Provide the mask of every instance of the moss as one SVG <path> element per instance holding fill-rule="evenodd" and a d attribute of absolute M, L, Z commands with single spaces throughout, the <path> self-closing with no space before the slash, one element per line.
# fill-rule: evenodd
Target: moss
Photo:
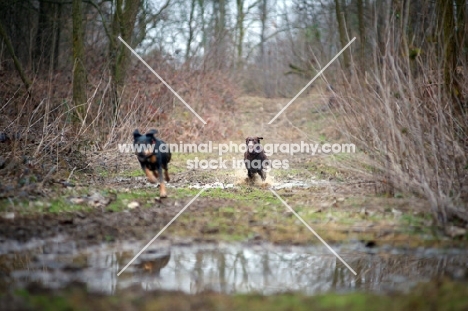
<path fill-rule="evenodd" d="M 145 176 L 143 171 L 140 169 L 134 169 L 136 170 L 132 170 L 124 171 L 124 172 L 120 174 L 120 176 L 129 178 L 134 177 L 143 177 Z"/>
<path fill-rule="evenodd" d="M 67 202 L 64 198 L 61 198 L 50 201 L 50 204 L 48 204 L 48 208 L 45 210 L 52 213 L 56 213 L 67 212 L 77 210 L 85 210 L 89 209 L 84 207 L 84 206 L 72 204 L 69 202 Z"/>

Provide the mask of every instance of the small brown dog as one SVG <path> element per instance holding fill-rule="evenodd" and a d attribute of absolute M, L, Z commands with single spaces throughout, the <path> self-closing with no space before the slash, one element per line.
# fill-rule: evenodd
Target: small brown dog
<path fill-rule="evenodd" d="M 264 152 L 263 148 L 259 141 L 263 139 L 263 137 L 247 137 L 246 140 L 247 149 L 244 155 L 244 161 L 248 172 L 248 176 L 251 181 L 254 177 L 255 173 L 259 174 L 263 182 L 266 178 L 266 172 L 262 169 L 266 169 L 269 165 L 269 161 L 267 157 Z"/>

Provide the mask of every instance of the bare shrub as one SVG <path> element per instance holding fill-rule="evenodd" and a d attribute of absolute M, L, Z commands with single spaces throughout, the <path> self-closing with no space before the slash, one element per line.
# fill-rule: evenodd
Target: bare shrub
<path fill-rule="evenodd" d="M 37 76 L 29 92 L 25 92 L 21 87 L 21 81 L 14 75 L 0 84 L 0 98 L 6 99 L 0 104 L 0 147 L 3 157 L 0 162 L 8 158 L 7 170 L 2 170 L 2 174 L 8 175 L 13 183 L 18 183 L 26 171 L 35 173 L 40 181 L 54 176 L 67 180 L 75 171 L 89 170 L 89 159 L 100 155 L 102 151 L 117 151 L 117 144 L 131 142 L 133 129 L 139 128 L 143 131 L 156 127 L 167 142 L 197 142 L 207 140 L 225 140 L 234 129 L 232 114 L 236 104 L 237 91 L 226 74 L 214 71 L 208 72 L 175 67 L 163 59 L 157 59 L 150 64 L 208 124 L 205 125 L 199 120 L 143 65 L 135 60 L 120 98 L 115 98 L 111 91 L 111 81 L 106 63 L 100 68 L 88 69 L 94 73 L 88 76 L 88 98 L 82 113 L 72 104 L 71 77 L 59 71 L 50 77 Z"/>
<path fill-rule="evenodd" d="M 370 156 L 376 179 L 387 185 L 386 192 L 392 194 L 395 189 L 412 192 L 427 198 L 430 204 L 430 210 L 439 225 L 444 225 L 450 222 L 468 223 L 467 196 L 467 186 L 468 182 L 467 165 L 468 144 L 465 134 L 468 128 L 468 118 L 456 112 L 454 108 L 457 103 L 444 89 L 442 70 L 435 54 L 424 55 L 427 61 L 423 63 L 420 58 L 410 62 L 398 57 L 397 53 L 389 48 L 386 55 L 373 55 L 379 62 L 365 72 L 359 71 L 358 67 L 353 68 L 354 72 L 349 79 L 343 77 L 340 84 L 335 86 L 337 90 L 336 99 L 338 103 L 340 114 L 338 125 L 359 148 Z M 462 79 L 463 93 L 468 94 L 468 83 L 465 76 L 457 75 L 456 79 Z M 463 67 L 465 73 L 467 68 L 465 63 Z"/>

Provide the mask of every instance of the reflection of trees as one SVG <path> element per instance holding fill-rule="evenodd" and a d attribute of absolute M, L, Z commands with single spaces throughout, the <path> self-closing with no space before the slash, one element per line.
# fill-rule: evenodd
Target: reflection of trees
<path fill-rule="evenodd" d="M 256 248 L 236 246 L 173 247 L 170 251 L 159 248 L 144 254 L 118 278 L 117 273 L 134 255 L 136 251 L 108 249 L 95 249 L 75 252 L 73 246 L 60 248 L 49 247 L 46 254 L 41 248 L 33 250 L 0 255 L 0 273 L 6 276 L 0 281 L 0 289 L 15 283 L 27 282 L 39 282 L 45 285 L 52 284 L 67 284 L 70 280 L 85 282 L 89 290 L 111 293 L 118 287 L 122 289 L 138 282 L 145 289 L 181 290 L 186 292 L 197 293 L 207 290 L 212 290 L 228 293 L 257 291 L 266 294 L 284 291 L 302 291 L 309 294 L 326 291 L 366 290 L 379 291 L 390 289 L 404 289 L 411 283 L 422 281 L 466 268 L 466 254 L 450 255 L 434 251 L 393 254 L 389 253 L 368 254 L 360 252 L 348 253 L 339 251 L 345 261 L 358 273 L 355 277 L 346 267 L 324 248 L 317 247 L 309 248 Z"/>
<path fill-rule="evenodd" d="M 236 249 L 204 250 L 200 249 L 190 256 L 186 253 L 173 252 L 174 267 L 178 267 L 176 272 L 168 268 L 163 278 L 168 279 L 177 274 L 181 274 L 180 270 L 182 266 L 186 276 L 178 280 L 179 289 L 183 289 L 183 283 L 188 280 L 191 285 L 189 291 L 193 293 L 198 293 L 204 290 L 213 290 L 229 293 L 255 291 L 266 293 L 295 290 L 303 291 L 309 293 L 332 290 L 347 290 L 358 289 L 378 291 L 399 285 L 404 286 L 410 281 L 425 280 L 429 277 L 439 276 L 447 268 L 447 264 L 454 266 L 463 264 L 460 257 L 449 259 L 448 255 L 433 257 L 382 254 L 378 255 L 357 253 L 353 254 L 347 254 L 345 259 L 359 275 L 355 276 L 331 254 L 319 253 L 312 254 L 300 253 L 291 253 L 275 251 L 253 251 L 249 249 Z"/>
<path fill-rule="evenodd" d="M 190 287 L 191 292 L 198 292 L 202 290 L 204 282 L 203 281 L 203 255 L 200 251 L 195 254 L 195 260 L 196 258 L 195 264 L 194 271 L 191 284 L 191 289 Z M 180 260 L 177 260 L 177 266 L 181 266 Z"/>
<path fill-rule="evenodd" d="M 27 269 L 32 258 L 32 255 L 28 252 L 23 252 L 25 253 L 13 255 L 5 254 L 0 255 L 0 292 L 5 292 L 10 286 L 13 281 L 11 277 L 9 276 L 13 271 Z"/>
<path fill-rule="evenodd" d="M 262 272 L 263 278 L 263 285 L 265 286 L 269 286 L 270 283 L 269 278 L 269 277 L 271 273 L 270 264 L 269 254 L 268 252 L 262 255 L 262 268 L 263 274 Z"/>
<path fill-rule="evenodd" d="M 218 252 L 217 253 L 218 264 L 219 278 L 219 283 L 220 291 L 222 292 L 226 292 L 226 259 L 226 255 L 222 253 Z"/>

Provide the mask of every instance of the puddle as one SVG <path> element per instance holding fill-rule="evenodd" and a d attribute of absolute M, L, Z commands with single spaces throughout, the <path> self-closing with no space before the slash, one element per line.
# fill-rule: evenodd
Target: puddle
<path fill-rule="evenodd" d="M 209 188 L 218 189 L 216 188 L 222 189 L 226 189 L 233 188 L 235 184 L 229 183 L 213 182 L 215 183 L 209 183 L 203 184 L 197 183 L 188 187 L 191 189 L 200 189 L 204 188 L 209 189 Z"/>
<path fill-rule="evenodd" d="M 287 182 L 281 183 L 272 183 L 274 184 L 269 183 L 274 190 L 286 189 L 299 188 L 307 189 L 315 185 L 324 185 L 329 183 L 326 181 L 319 181 L 307 182 L 296 180 L 292 180 Z M 201 188 L 210 189 L 223 189 L 238 188 L 238 186 L 232 183 L 212 182 L 214 183 L 196 183 L 188 185 L 188 189 L 203 189 Z M 173 188 L 180 188 L 181 186 L 177 186 L 169 183 L 166 187 Z M 262 182 L 257 182 L 257 185 L 262 185 Z"/>
<path fill-rule="evenodd" d="M 330 183 L 324 180 L 312 180 L 308 182 L 300 180 L 290 180 L 290 181 L 279 183 L 265 182 L 269 185 L 271 185 L 271 188 L 275 190 L 285 189 L 300 188 L 307 189 L 317 185 L 325 185 Z M 234 184 L 230 183 L 213 182 L 215 183 L 210 183 L 202 184 L 198 183 L 189 186 L 189 188 L 201 189 L 202 188 L 214 188 L 227 189 L 236 187 Z M 256 185 L 263 185 L 259 180 Z"/>
<path fill-rule="evenodd" d="M 329 182 L 324 180 L 312 180 L 308 182 L 300 180 L 291 180 L 284 183 L 278 183 L 273 185 L 272 188 L 275 190 L 285 189 L 300 188 L 307 189 L 317 185 L 324 185 L 329 184 Z"/>
<path fill-rule="evenodd" d="M 317 179 L 314 177 L 303 180 L 298 180 L 290 178 L 285 181 L 277 181 L 275 177 L 271 174 L 267 174 L 267 178 L 263 182 L 257 175 L 254 180 L 253 183 L 249 182 L 246 176 L 246 171 L 242 169 L 237 169 L 232 171 L 232 176 L 222 178 L 221 181 L 207 182 L 192 182 L 189 180 L 183 179 L 176 182 L 171 182 L 167 184 L 167 187 L 172 188 L 178 188 L 187 187 L 191 189 L 211 188 L 214 189 L 231 189 L 246 185 L 255 185 L 261 187 L 265 186 L 270 187 L 275 190 L 298 188 L 307 189 L 316 186 L 330 185 L 330 181 Z M 130 185 L 134 188 L 139 188 L 143 185 L 150 187 L 156 187 L 158 186 L 147 183 L 145 177 L 118 177 L 110 180 L 110 183 L 122 186 Z"/>
<path fill-rule="evenodd" d="M 0 241 L 0 292 L 12 287 L 20 288 L 34 282 L 49 288 L 65 287 L 73 282 L 83 282 L 90 292 L 112 294 L 118 289 L 125 289 L 135 285 L 145 290 L 176 290 L 194 294 L 207 290 L 230 294 L 255 292 L 269 294 L 291 291 L 302 292 L 309 295 L 330 291 L 340 292 L 369 291 L 380 293 L 391 291 L 405 291 L 418 282 L 430 280 L 443 275 L 455 278 L 466 278 L 468 269 L 468 251 L 453 249 L 446 250 L 428 249 L 399 249 L 382 247 L 369 249 L 359 243 L 333 247 L 359 275 L 355 276 L 323 246 L 280 247 L 267 244 L 256 245 L 236 244 L 189 244 L 169 245 L 169 242 L 157 241 L 118 277 L 117 274 L 147 242 L 128 241 L 89 247 L 60 237 L 54 239 L 28 242 L 24 244 L 13 241 Z"/>

